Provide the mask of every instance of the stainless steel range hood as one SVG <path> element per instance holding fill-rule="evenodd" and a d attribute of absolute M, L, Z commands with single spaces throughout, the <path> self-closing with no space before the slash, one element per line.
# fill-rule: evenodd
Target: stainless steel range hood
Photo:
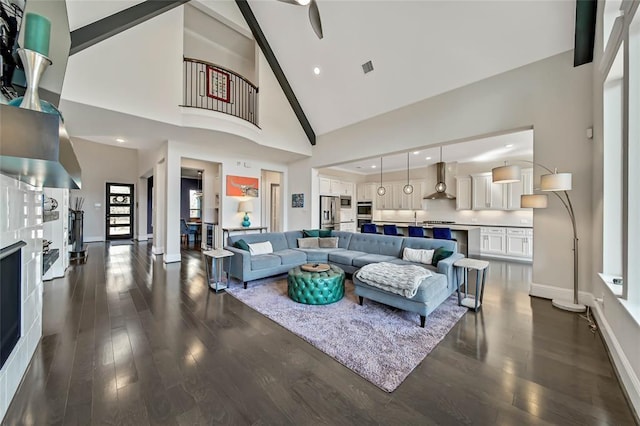
<path fill-rule="evenodd" d="M 445 170 L 446 164 L 441 161 L 436 163 L 437 171 L 437 183 L 435 187 L 436 190 L 437 191 L 424 197 L 423 199 L 430 200 L 455 200 L 455 196 L 452 195 L 446 192 L 445 174 Z"/>
<path fill-rule="evenodd" d="M 71 142 L 63 123 L 57 115 L 49 114 L 0 104 L 0 172 L 16 179 L 37 187 L 48 187 L 80 189 L 81 185 L 81 170 Z"/>

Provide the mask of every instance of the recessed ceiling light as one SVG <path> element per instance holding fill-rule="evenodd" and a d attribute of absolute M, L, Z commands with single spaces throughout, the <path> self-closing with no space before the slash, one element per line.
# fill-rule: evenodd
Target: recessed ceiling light
<path fill-rule="evenodd" d="M 371 168 L 375 168 L 378 166 L 374 165 L 371 165 Z"/>
<path fill-rule="evenodd" d="M 415 155 L 417 155 L 421 152 L 419 151 L 414 151 L 413 154 Z"/>
<path fill-rule="evenodd" d="M 121 138 L 116 138 L 116 142 L 120 143 L 124 143 L 125 141 L 125 139 Z"/>
<path fill-rule="evenodd" d="M 313 71 L 315 75 L 319 75 L 321 71 L 319 67 L 314 67 Z"/>
<path fill-rule="evenodd" d="M 432 157 L 427 157 L 424 159 L 428 160 L 431 160 Z"/>
<path fill-rule="evenodd" d="M 505 145 L 505 148 L 512 148 L 513 146 L 513 144 L 509 144 Z"/>

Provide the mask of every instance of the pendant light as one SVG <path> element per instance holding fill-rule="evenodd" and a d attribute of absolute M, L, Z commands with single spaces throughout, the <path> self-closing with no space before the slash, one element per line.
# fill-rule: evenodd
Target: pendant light
<path fill-rule="evenodd" d="M 386 192 L 386 188 L 383 186 L 382 179 L 383 169 L 382 158 L 381 156 L 380 163 L 380 185 L 377 189 L 377 194 L 380 196 L 384 196 Z"/>
<path fill-rule="evenodd" d="M 199 170 L 197 171 L 198 175 L 198 188 L 195 194 L 196 197 L 201 198 L 203 195 L 201 188 L 202 172 L 203 171 Z"/>
<path fill-rule="evenodd" d="M 403 188 L 403 192 L 408 195 L 412 194 L 414 189 L 412 185 L 409 182 L 409 152 L 407 152 L 407 183 Z"/>

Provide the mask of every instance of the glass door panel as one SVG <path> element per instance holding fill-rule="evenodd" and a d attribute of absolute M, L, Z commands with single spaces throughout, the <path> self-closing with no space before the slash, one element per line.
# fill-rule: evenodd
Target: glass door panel
<path fill-rule="evenodd" d="M 133 238 L 133 209 L 134 189 L 132 184 L 106 183 L 107 210 L 106 221 L 106 236 L 107 240 L 118 239 L 128 239 Z"/>

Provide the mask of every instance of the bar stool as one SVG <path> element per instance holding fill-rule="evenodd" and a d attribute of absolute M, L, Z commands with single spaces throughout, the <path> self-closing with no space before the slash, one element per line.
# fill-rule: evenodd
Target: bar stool
<path fill-rule="evenodd" d="M 457 281 L 458 305 L 467 307 L 477 312 L 480 307 L 482 302 L 487 271 L 489 265 L 488 261 L 466 258 L 455 261 L 453 266 L 457 267 Z M 476 270 L 476 278 L 475 297 L 468 296 L 469 270 Z M 460 289 L 463 285 L 465 286 L 465 296 L 461 301 L 461 293 Z M 464 277 L 463 284 L 460 283 L 460 273 L 463 273 Z"/>

